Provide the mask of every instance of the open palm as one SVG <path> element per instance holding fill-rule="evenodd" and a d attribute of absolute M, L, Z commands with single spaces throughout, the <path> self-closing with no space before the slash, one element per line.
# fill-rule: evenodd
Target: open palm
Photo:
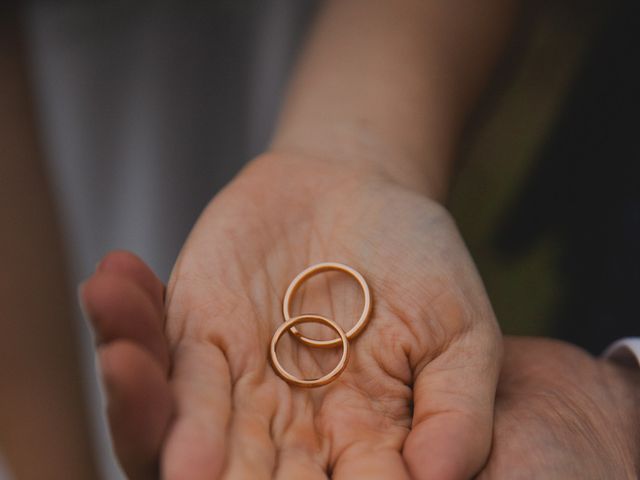
<path fill-rule="evenodd" d="M 499 334 L 487 298 L 470 259 L 444 208 L 381 177 L 309 160 L 301 170 L 300 159 L 273 155 L 258 159 L 210 203 L 193 230 L 176 263 L 164 300 L 166 323 L 162 326 L 162 286 L 139 261 L 121 254 L 106 260 L 83 289 L 83 298 L 98 333 L 104 372 L 111 395 L 111 419 L 115 445 L 124 467 L 132 477 L 153 477 L 158 461 L 163 479 L 358 478 L 467 478 L 481 468 L 490 448 L 493 405 L 500 359 Z M 282 320 L 282 294 L 293 277 L 306 266 L 323 261 L 343 262 L 360 270 L 370 285 L 375 306 L 368 327 L 352 343 L 352 355 L 346 371 L 332 384 L 314 390 L 290 386 L 275 374 L 268 361 L 269 341 Z M 362 300 L 356 283 L 340 273 L 315 277 L 299 295 L 295 311 L 327 315 L 348 329 L 358 316 Z M 339 349 L 310 349 L 286 335 L 278 350 L 287 368 L 300 377 L 313 378 L 331 370 L 339 358 Z M 308 336 L 332 335 L 305 325 L 301 327 Z"/>

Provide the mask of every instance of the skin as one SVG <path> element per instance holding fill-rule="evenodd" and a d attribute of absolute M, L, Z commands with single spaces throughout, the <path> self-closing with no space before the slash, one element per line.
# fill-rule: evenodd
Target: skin
<path fill-rule="evenodd" d="M 365 175 L 360 171 L 333 171 L 330 164 L 308 160 L 302 177 L 295 172 L 296 159 L 270 154 L 257 160 L 208 206 L 192 232 L 176 264 L 166 293 L 164 326 L 160 285 L 139 261 L 122 254 L 107 258 L 81 290 L 85 308 L 98 333 L 100 354 L 107 385 L 113 397 L 114 441 L 126 472 L 133 478 L 152 478 L 159 468 L 163 478 L 414 478 L 468 478 L 481 468 L 489 451 L 494 396 L 500 355 L 499 332 L 479 278 L 445 209 L 382 176 Z M 273 332 L 282 321 L 281 298 L 288 283 L 303 267 L 327 259 L 348 263 L 364 273 L 374 294 L 375 307 L 370 324 L 354 344 L 348 369 L 332 385 L 312 390 L 292 387 L 274 374 L 266 351 Z M 348 326 L 360 307 L 357 288 L 345 278 L 339 277 L 306 290 L 298 311 L 320 312 Z M 337 351 L 313 350 L 291 341 L 283 341 L 281 356 L 295 374 L 310 379 L 330 370 L 337 360 Z M 143 289 L 127 278 L 127 269 L 135 269 L 150 287 Z"/>
<path fill-rule="evenodd" d="M 563 479 L 636 478 L 638 473 L 638 434 L 639 418 L 636 406 L 640 398 L 640 375 L 636 369 L 595 358 L 577 347 L 551 339 L 504 337 L 505 353 L 497 392 L 494 435 L 491 456 L 477 479 Z M 148 311 L 148 321 L 133 334 L 130 325 L 142 323 L 145 309 L 161 311 L 163 285 L 138 258 L 128 252 L 114 252 L 106 257 L 83 289 L 83 297 L 91 306 L 92 318 L 99 334 L 102 366 L 109 392 L 111 429 L 120 460 L 131 478 L 152 478 L 165 431 L 171 417 L 171 380 L 164 375 L 150 351 L 152 342 L 163 343 L 158 323 L 162 318 Z M 356 478 L 376 478 L 381 467 L 386 474 L 398 474 L 374 463 L 371 470 L 351 473 Z M 423 462 L 414 463 L 415 470 L 428 468 L 430 459 L 425 449 Z M 251 440 L 245 437 L 244 447 L 250 449 Z M 298 443 L 307 438 L 296 431 Z M 290 478 L 294 478 L 302 472 L 295 469 Z M 322 478 L 327 475 L 319 472 L 315 477 Z M 314 477 L 310 471 L 304 471 L 304 475 Z M 296 447 L 295 463 L 300 450 Z M 296 395 L 306 395 L 304 390 Z"/>
<path fill-rule="evenodd" d="M 134 313 L 156 329 L 153 335 L 132 319 L 121 327 L 137 336 L 113 335 L 100 346 L 108 384 L 121 400 L 133 396 L 146 418 L 137 421 L 131 412 L 114 432 L 115 444 L 130 476 L 153 477 L 159 468 L 163 478 L 377 478 L 467 478 L 480 470 L 489 452 L 501 348 L 500 335 L 484 289 L 451 218 L 441 204 L 449 188 L 452 158 L 468 113 L 489 78 L 510 31 L 513 8 L 509 0 L 449 2 L 344 0 L 325 2 L 287 90 L 287 99 L 269 152 L 252 162 L 204 211 L 181 251 L 167 288 L 164 323 L 157 298 L 144 312 L 139 303 L 131 303 L 124 283 L 95 284 L 92 278 L 82 291 L 87 310 L 100 333 L 104 319 Z M 322 389 L 306 390 L 291 387 L 273 373 L 266 354 L 271 336 L 282 320 L 280 302 L 286 286 L 301 269 L 319 261 L 339 261 L 353 266 L 366 276 L 374 293 L 375 309 L 368 329 L 355 341 L 350 366 L 337 381 Z M 348 328 L 357 313 L 358 290 L 340 277 L 305 291 L 300 310 L 326 314 Z M 281 347 L 282 359 L 298 376 L 313 377 L 330 370 L 337 360 L 337 351 L 314 351 L 285 339 Z M 150 408 L 134 387 L 142 383 L 158 408 Z M 147 426 L 146 414 L 160 420 Z"/>
<path fill-rule="evenodd" d="M 441 206 L 450 185 L 451 163 L 465 119 L 486 82 L 508 35 L 512 13 L 511 2 L 442 2 L 345 0 L 329 2 L 318 22 L 293 81 L 271 152 L 253 162 L 205 211 L 181 253 L 163 303 L 162 286 L 142 264 L 123 253 L 106 259 L 81 293 L 98 333 L 116 448 L 131 477 L 200 478 L 277 477 L 466 478 L 480 470 L 489 452 L 494 396 L 501 349 L 496 323 L 475 270 L 446 211 Z M 350 368 L 333 385 L 317 390 L 293 389 L 273 374 L 266 360 L 266 345 L 280 320 L 280 291 L 303 266 L 328 259 L 346 262 L 365 272 L 376 295 L 376 305 L 371 325 L 355 343 Z M 509 379 L 509 361 L 502 373 L 511 389 L 500 390 L 493 455 L 484 474 L 495 475 L 508 471 L 510 452 L 520 444 L 508 423 L 530 411 Z M 300 309 L 318 311 L 347 324 L 357 311 L 354 288 L 338 278 L 306 291 Z M 300 376 L 315 376 L 333 366 L 337 352 L 312 350 L 286 341 L 281 352 Z M 587 443 L 564 438 L 558 445 L 549 440 L 522 444 L 521 456 L 537 448 L 544 459 L 550 450 L 584 454 Z M 628 435 L 614 435 L 620 442 L 601 441 L 613 458 L 627 460 L 633 445 Z M 573 475 L 577 466 L 550 456 L 545 474 Z M 595 422 L 586 408 L 571 407 L 577 422 L 611 426 L 611 420 Z M 597 387 L 587 383 L 559 397 L 566 404 Z M 593 455 L 593 469 L 604 474 L 616 471 Z M 542 407 L 539 420 L 546 428 L 555 424 Z M 584 361 L 574 363 L 586 373 L 594 364 Z M 535 392 L 534 384 L 523 384 L 522 393 Z M 558 440 L 567 429 L 550 429 Z"/>
<path fill-rule="evenodd" d="M 81 293 L 97 331 L 116 450 L 131 477 L 201 478 L 335 477 L 340 478 L 466 478 L 480 468 L 488 452 L 500 344 L 493 315 L 471 262 L 447 213 L 432 199 L 445 199 L 458 134 L 498 55 L 510 22 L 509 2 L 330 2 L 294 81 L 271 154 L 259 159 L 207 208 L 181 254 L 163 303 L 163 286 L 140 261 L 123 252 L 106 258 Z M 328 258 L 354 265 L 366 274 L 376 294 L 376 309 L 370 326 L 356 342 L 350 368 L 335 384 L 320 390 L 294 390 L 274 375 L 266 361 L 266 344 L 279 321 L 279 291 L 301 267 Z M 40 396 L 31 389 L 12 389 L 2 413 L 19 411 L 16 420 L 47 411 L 19 399 L 43 400 L 53 393 L 66 392 L 62 414 L 44 416 L 38 427 L 67 441 L 43 441 L 42 455 L 35 452 L 27 436 L 10 436 L 9 461 L 32 471 L 19 477 L 51 478 L 56 464 L 69 477 L 92 478 L 91 454 L 80 455 L 68 445 L 85 445 L 79 406 L 78 383 L 65 376 L 77 363 L 70 348 L 54 349 L 72 337 L 67 315 L 56 312 L 51 335 L 45 334 L 50 312 L 25 311 L 13 289 L 3 289 L 3 304 L 26 319 L 25 330 L 3 328 L 3 350 L 15 355 L 0 376 L 18 386 L 20 377 L 42 382 L 35 365 L 56 365 L 56 383 L 45 383 Z M 522 459 L 533 449 L 544 458 L 551 440 L 520 444 L 510 426 L 532 409 L 518 399 L 547 385 L 563 392 L 563 384 L 514 380 L 504 368 L 493 453 L 484 475 L 507 473 L 514 448 Z M 569 403 L 577 424 L 594 426 L 574 443 L 574 432 L 554 450 L 574 453 L 605 426 L 617 428 L 597 446 L 625 466 L 632 444 L 620 419 L 571 403 L 612 376 L 585 375 L 584 381 L 561 395 L 554 411 Z M 15 228 L 9 245 L 24 248 L 34 265 L 20 264 L 8 285 L 23 277 L 43 282 L 38 291 L 55 293 L 50 305 L 64 305 L 62 265 L 47 263 L 60 254 L 38 259 L 32 253 L 50 251 L 24 241 L 52 241 Z M 300 309 L 317 309 L 345 321 L 356 313 L 354 289 L 336 279 L 306 292 Z M 332 367 L 336 352 L 310 351 L 291 341 L 283 346 L 282 355 L 296 361 L 298 375 L 313 376 Z M 577 466 L 551 455 L 546 473 L 587 478 L 591 474 L 630 473 L 597 463 L 599 452 L 587 449 L 592 470 L 576 473 Z M 31 110 L 23 101 L 11 116 L 2 139 L 26 141 L 11 158 L 33 151 L 33 125 L 15 121 Z M 41 169 L 32 155 L 27 170 L 8 183 L 44 192 Z M 48 225 L 54 217 L 44 196 L 28 218 L 30 225 Z M 585 359 L 571 363 L 577 370 L 555 372 L 570 383 L 576 371 L 601 370 Z M 541 407 L 533 424 L 542 437 L 555 418 Z M 47 338 L 34 363 L 20 363 L 33 355 L 32 338 Z M 19 95 L 6 97 L 11 101 L 27 99 L 24 77 L 19 75 Z M 556 426 L 550 439 L 560 439 L 567 430 Z M 10 427 L 26 425 L 7 416 Z M 624 401 L 607 404 L 622 411 Z M 508 365 L 523 352 L 517 348 Z"/>
<path fill-rule="evenodd" d="M 102 354 L 112 405 L 116 446 L 122 457 L 143 459 L 126 465 L 131 475 L 155 475 L 158 467 L 166 478 L 226 475 L 287 476 L 300 471 L 344 477 L 381 465 L 380 475 L 406 476 L 428 445 L 430 467 L 420 475 L 436 478 L 466 477 L 481 468 L 488 452 L 500 350 L 498 330 L 480 281 L 451 220 L 439 203 L 446 196 L 454 151 L 467 113 L 487 81 L 509 31 L 510 1 L 464 2 L 456 7 L 443 2 L 342 0 L 326 2 L 292 82 L 270 152 L 259 159 L 207 207 L 184 248 L 171 279 L 164 311 L 147 307 L 142 319 L 156 316 L 156 337 L 134 322 L 125 331 L 141 336 L 105 343 Z M 298 271 L 312 262 L 329 259 L 348 263 L 363 271 L 378 294 L 372 324 L 360 338 L 348 371 L 332 387 L 311 391 L 292 390 L 272 373 L 263 353 L 279 318 L 279 292 Z M 11 289 L 2 291 L 2 303 L 16 309 L 33 328 L 0 337 L 4 349 L 20 345 L 15 356 L 57 366 L 54 385 L 77 401 L 79 385 L 64 377 L 79 364 L 72 355 L 51 355 L 49 347 L 63 345 L 72 338 L 69 314 L 47 324 L 48 315 L 22 309 Z M 347 283 L 307 292 L 302 308 L 328 305 L 327 315 L 347 323 L 355 295 L 341 295 Z M 313 352 L 283 343 L 283 357 L 300 357 L 299 375 L 314 375 L 330 367 L 337 352 Z M 92 295 L 111 298 L 103 308 L 143 308 L 127 302 L 126 284 L 106 285 L 106 292 L 88 284 L 87 308 L 100 316 Z M 47 252 L 48 238 L 13 229 L 11 241 L 33 252 Z M 28 442 L 17 443 L 12 435 L 4 449 L 12 463 L 30 466 Z M 37 291 L 57 292 L 64 283 L 63 266 L 54 264 Z M 72 441 L 46 442 L 60 449 L 82 437 L 82 408 L 72 409 L 77 418 L 66 423 Z M 3 410 L 21 426 L 26 415 L 13 415 L 34 390 L 16 390 L 16 401 Z M 1 374 L 12 385 L 34 372 L 26 364 L 11 362 L 16 368 Z M 34 279 L 45 262 L 19 265 L 24 278 Z M 17 185 L 40 185 L 39 162 Z M 139 408 L 121 416 L 117 405 L 127 405 L 130 392 Z M 64 310 L 67 304 L 62 293 L 48 303 Z M 141 424 L 145 427 L 125 438 L 116 433 Z M 51 339 L 43 351 L 33 345 L 34 337 Z M 20 98 L 28 100 L 26 76 L 21 76 Z M 55 325 L 56 335 L 36 337 L 48 325 Z M 469 379 L 480 375 L 485 381 L 468 391 Z M 46 221 L 55 226 L 53 211 L 42 209 Z M 241 437 L 251 439 L 251 448 L 238 448 Z M 90 466 L 78 477 L 94 477 Z M 16 117 L 31 110 L 24 102 Z M 6 204 L 13 205 L 20 192 L 11 195 Z M 45 247 L 31 246 L 29 240 L 42 241 Z M 54 460 L 40 463 L 48 471 Z M 157 468 L 160 443 L 164 452 Z M 58 455 L 74 464 L 72 455 Z"/>
<path fill-rule="evenodd" d="M 441 203 L 445 203 L 449 191 L 456 152 L 469 114 L 492 77 L 492 73 L 509 41 L 518 11 L 515 0 L 458 1 L 446 2 L 434 0 L 329 0 L 324 3 L 293 73 L 270 150 L 295 155 L 302 161 L 310 157 L 343 165 L 356 165 L 365 170 L 378 170 L 402 185 Z"/>
<path fill-rule="evenodd" d="M 493 449 L 488 464 L 478 478 L 484 480 L 496 478 L 521 479 L 638 479 L 639 417 L 637 407 L 640 397 L 640 375 L 637 368 L 618 365 L 612 362 L 595 358 L 579 348 L 563 342 L 545 339 L 505 337 L 505 355 L 496 400 L 496 418 Z"/>

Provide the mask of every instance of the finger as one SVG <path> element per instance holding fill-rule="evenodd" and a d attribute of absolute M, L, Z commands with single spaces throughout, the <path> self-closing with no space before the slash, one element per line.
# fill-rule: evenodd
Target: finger
<path fill-rule="evenodd" d="M 470 478 L 481 469 L 487 458 L 491 447 L 494 401 L 500 361 L 500 348 L 491 332 L 486 335 L 486 342 L 478 341 L 478 333 L 470 333 L 454 342 L 444 353 L 424 366 L 417 374 L 414 386 L 414 415 L 412 429 L 406 440 L 403 453 L 412 477 L 418 480 L 436 479 L 441 480 Z"/>
<path fill-rule="evenodd" d="M 218 479 L 224 467 L 226 435 L 231 409 L 231 385 L 228 365 L 223 353 L 216 345 L 188 340 L 184 340 L 175 347 L 173 362 L 172 388 L 176 402 L 176 418 L 170 430 L 163 450 L 161 466 L 162 478 L 166 480 L 179 480 L 187 478 L 191 480 L 205 480 Z"/>
<path fill-rule="evenodd" d="M 118 340 L 103 345 L 99 350 L 100 365 L 108 400 L 108 417 L 115 452 L 124 470 L 131 479 L 147 479 L 157 478 L 159 454 L 164 435 L 171 418 L 173 406 L 168 380 L 163 370 L 155 359 L 143 348 L 127 340 Z"/>
<path fill-rule="evenodd" d="M 288 391 L 288 387 L 284 387 L 279 383 L 266 383 L 262 381 L 263 377 L 260 373 L 253 372 L 242 375 L 234 384 L 233 407 L 234 412 L 229 430 L 227 464 L 223 478 L 231 480 L 238 478 L 245 478 L 271 480 L 277 467 L 277 449 L 273 439 L 273 420 L 278 404 L 279 392 L 279 388 Z M 283 400 L 289 395 L 285 393 Z"/>
<path fill-rule="evenodd" d="M 254 480 L 271 480 L 276 466 L 276 449 L 271 439 L 269 418 L 250 410 L 241 407 L 237 410 L 234 404 L 234 413 L 230 432 L 228 455 L 228 460 L 223 479 L 228 480 L 243 478 L 250 478 Z"/>
<path fill-rule="evenodd" d="M 278 456 L 277 467 L 272 478 L 279 480 L 302 479 L 309 480 L 326 480 L 329 478 L 325 472 L 325 468 L 311 458 L 306 454 L 289 449 L 280 452 Z M 369 478 L 367 477 L 352 477 L 355 478 Z"/>
<path fill-rule="evenodd" d="M 407 468 L 401 454 L 398 450 L 376 448 L 374 445 L 370 445 L 352 449 L 340 456 L 334 468 L 332 479 L 337 480 L 363 479 L 374 480 L 382 480 L 393 479 L 401 480 L 410 478 Z"/>
<path fill-rule="evenodd" d="M 114 273 L 103 271 L 95 274 L 80 287 L 80 295 L 84 310 L 94 328 L 98 344 L 123 339 L 129 340 L 148 350 L 166 372 L 169 364 L 168 348 L 163 329 L 163 318 L 162 314 L 150 299 L 148 294 L 136 280 Z"/>
<path fill-rule="evenodd" d="M 148 295 L 150 299 L 160 312 L 164 312 L 164 307 L 163 302 L 165 287 L 161 281 L 147 265 L 141 259 L 131 252 L 125 251 L 114 251 L 107 254 L 99 263 L 96 268 L 96 272 L 107 272 L 124 277 L 132 281 L 142 288 Z"/>
<path fill-rule="evenodd" d="M 302 478 L 312 480 L 327 480 L 329 477 L 327 473 L 328 467 L 328 443 L 320 440 L 316 415 L 317 407 L 307 391 L 302 389 L 292 390 L 286 385 L 285 390 L 278 400 L 279 411 L 271 422 L 272 430 L 272 436 L 278 446 L 275 471 L 272 478 L 276 480 L 285 480 Z"/>

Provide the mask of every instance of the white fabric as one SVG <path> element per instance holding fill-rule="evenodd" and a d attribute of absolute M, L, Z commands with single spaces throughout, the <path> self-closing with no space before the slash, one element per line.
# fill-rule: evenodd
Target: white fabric
<path fill-rule="evenodd" d="M 604 357 L 621 364 L 636 367 L 640 367 L 640 337 L 627 337 L 629 338 L 624 338 L 617 341 L 607 348 L 603 354 Z"/>

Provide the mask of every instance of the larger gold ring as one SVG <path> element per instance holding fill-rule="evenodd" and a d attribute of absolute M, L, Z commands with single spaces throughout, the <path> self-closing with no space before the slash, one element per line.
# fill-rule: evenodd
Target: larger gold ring
<path fill-rule="evenodd" d="M 331 262 L 317 264 L 309 267 L 296 276 L 289 286 L 285 294 L 283 301 L 283 311 L 284 321 L 287 322 L 291 319 L 290 312 L 291 304 L 293 297 L 303 282 L 309 278 L 319 273 L 334 270 L 346 273 L 354 277 L 362 289 L 364 297 L 364 303 L 363 310 L 358 320 L 350 330 L 346 334 L 347 339 L 351 340 L 357 336 L 365 327 L 369 319 L 371 313 L 372 307 L 371 297 L 369 288 L 363 276 L 353 268 L 343 264 Z M 319 340 L 306 337 L 299 332 L 294 326 L 290 330 L 303 344 L 315 347 L 328 348 L 340 345 L 341 339 L 337 338 L 329 340 Z"/>
<path fill-rule="evenodd" d="M 346 335 L 343 329 L 335 322 L 325 317 L 318 315 L 305 314 L 288 320 L 277 329 L 272 338 L 270 346 L 270 355 L 272 364 L 277 374 L 286 381 L 291 384 L 309 388 L 322 386 L 331 382 L 343 372 L 347 365 L 349 354 L 349 343 Z M 293 329 L 296 324 L 308 322 L 321 323 L 335 330 L 338 334 L 343 349 L 341 358 L 335 368 L 327 374 L 317 379 L 301 379 L 291 374 L 284 369 L 280 363 L 277 356 L 276 349 L 277 343 L 287 330 Z"/>

